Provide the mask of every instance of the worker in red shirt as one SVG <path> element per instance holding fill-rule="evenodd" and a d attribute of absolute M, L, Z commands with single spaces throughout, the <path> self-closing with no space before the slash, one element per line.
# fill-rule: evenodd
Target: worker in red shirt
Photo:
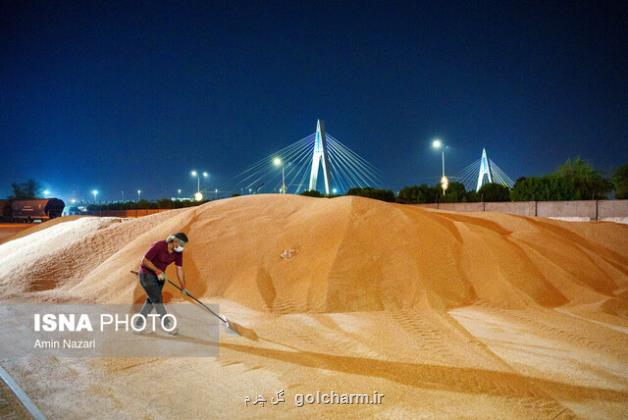
<path fill-rule="evenodd" d="M 183 251 L 188 242 L 188 238 L 186 234 L 182 232 L 178 232 L 168 236 L 166 240 L 155 242 L 143 257 L 138 275 L 141 286 L 143 287 L 147 294 L 147 298 L 140 312 L 144 318 L 151 313 L 154 308 L 164 323 L 165 327 L 169 329 L 168 322 L 170 319 L 164 317 L 167 312 L 163 304 L 162 291 L 167 278 L 165 272 L 167 266 L 174 262 L 176 267 L 177 278 L 183 293 L 189 296 L 189 292 L 186 287 L 183 269 Z M 142 319 L 138 318 L 138 325 L 135 327 L 141 327 Z M 177 333 L 176 329 L 168 332 L 174 335 Z"/>

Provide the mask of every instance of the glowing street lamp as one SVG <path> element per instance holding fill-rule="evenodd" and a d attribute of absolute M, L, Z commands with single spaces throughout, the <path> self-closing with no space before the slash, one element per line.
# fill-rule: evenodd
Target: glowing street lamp
<path fill-rule="evenodd" d="M 282 160 L 278 157 L 274 157 L 273 162 L 274 166 L 279 167 L 281 167 L 282 173 L 282 185 L 280 189 L 280 193 L 284 194 L 286 193 L 285 176 L 285 167 Z"/>
<path fill-rule="evenodd" d="M 141 194 L 142 192 L 139 188 L 137 191 L 138 197 L 138 201 L 142 200 L 141 199 Z"/>
<path fill-rule="evenodd" d="M 94 199 L 94 203 L 96 203 L 96 198 L 99 192 L 97 191 L 99 190 L 94 189 L 93 191 L 92 189 L 92 194 Z"/>
<path fill-rule="evenodd" d="M 335 188 L 333 188 L 332 191 L 333 194 L 336 194 L 337 193 L 337 189 Z"/>
<path fill-rule="evenodd" d="M 44 196 L 47 197 L 50 193 L 51 192 L 47 189 L 46 188 L 43 192 Z"/>
<path fill-rule="evenodd" d="M 203 199 L 203 195 L 199 190 L 198 192 L 194 194 L 195 201 L 202 201 Z"/>
<path fill-rule="evenodd" d="M 442 176 L 444 177 L 441 177 L 440 184 L 443 191 L 443 195 L 445 195 L 449 184 L 448 178 L 446 176 Z"/>
<path fill-rule="evenodd" d="M 201 201 L 202 199 L 202 195 L 200 192 L 200 177 L 199 173 L 195 170 L 191 170 L 191 175 L 192 177 L 196 177 L 197 181 L 197 192 L 195 195 L 196 198 L 200 193 L 200 199 L 197 199 L 197 201 Z M 204 178 L 208 178 L 209 176 L 208 172 L 204 171 L 203 173 L 202 171 L 202 175 Z"/>
<path fill-rule="evenodd" d="M 448 179 L 445 175 L 445 154 L 444 154 L 446 146 L 444 144 L 441 140 L 437 138 L 432 141 L 432 147 L 436 150 L 441 150 L 442 166 L 442 175 L 440 180 L 440 184 L 443 191 L 444 196 L 448 187 Z"/>
<path fill-rule="evenodd" d="M 199 194 L 200 192 L 200 180 L 198 176 L 198 172 L 196 170 L 192 170 L 191 172 L 191 176 L 194 178 L 195 176 L 197 179 L 197 193 L 195 194 Z M 197 201 L 199 201 L 198 199 Z M 195 196 L 196 198 L 196 195 Z"/>
<path fill-rule="evenodd" d="M 204 179 L 208 179 L 209 175 L 208 172 L 204 171 L 202 174 Z M 207 193 L 207 189 L 205 188 L 206 193 Z"/>

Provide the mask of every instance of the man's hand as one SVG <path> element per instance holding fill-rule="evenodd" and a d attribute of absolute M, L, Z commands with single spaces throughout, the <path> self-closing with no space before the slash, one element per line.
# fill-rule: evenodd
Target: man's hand
<path fill-rule="evenodd" d="M 166 273 L 163 273 L 165 272 L 159 270 L 156 274 L 157 274 L 157 278 L 161 281 L 165 281 L 167 278 Z"/>

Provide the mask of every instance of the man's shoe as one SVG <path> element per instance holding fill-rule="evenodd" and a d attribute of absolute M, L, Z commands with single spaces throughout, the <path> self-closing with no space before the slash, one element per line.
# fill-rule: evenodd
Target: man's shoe
<path fill-rule="evenodd" d="M 176 328 L 175 329 L 171 331 L 167 331 L 167 329 L 165 332 L 170 335 L 174 336 L 178 335 L 179 331 L 179 328 L 178 327 Z"/>
<path fill-rule="evenodd" d="M 178 335 L 179 329 L 178 327 L 173 328 L 175 329 L 170 330 L 170 323 L 168 322 L 163 325 L 162 327 L 163 331 L 172 336 Z M 169 329 L 166 329 L 167 328 Z"/>
<path fill-rule="evenodd" d="M 131 330 L 132 333 L 138 335 L 142 335 L 146 333 L 146 326 L 147 322 L 144 320 L 139 319 L 141 318 L 137 318 L 132 327 Z"/>

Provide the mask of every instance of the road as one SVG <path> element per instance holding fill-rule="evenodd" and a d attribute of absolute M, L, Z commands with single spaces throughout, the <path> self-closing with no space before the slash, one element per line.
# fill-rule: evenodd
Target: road
<path fill-rule="evenodd" d="M 8 223 L 0 223 L 0 244 L 3 243 L 10 238 L 10 237 L 23 230 L 33 226 L 32 224 L 20 223 L 22 224 Z"/>
<path fill-rule="evenodd" d="M 0 380 L 0 419 L 7 420 L 12 419 L 29 419 L 30 417 L 25 409 L 21 405 L 17 399 L 6 385 L 5 383 Z"/>

